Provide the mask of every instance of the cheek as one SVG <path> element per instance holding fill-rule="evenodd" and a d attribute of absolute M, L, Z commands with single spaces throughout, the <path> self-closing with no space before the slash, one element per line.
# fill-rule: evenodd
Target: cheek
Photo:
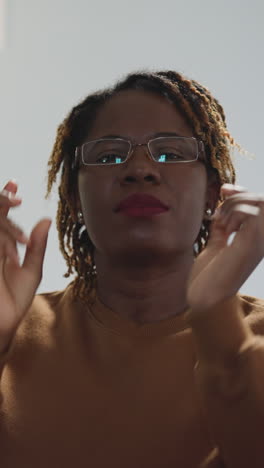
<path fill-rule="evenodd" d="M 188 245 L 193 244 L 199 233 L 201 228 L 203 218 L 204 208 L 201 198 L 191 196 L 190 194 L 186 193 L 181 199 L 180 203 L 175 208 L 175 230 L 178 234 L 178 238 L 180 237 L 184 243 L 184 244 Z"/>
<path fill-rule="evenodd" d="M 181 200 L 181 204 L 184 209 L 191 219 L 196 220 L 194 221 L 200 220 L 203 215 L 205 203 L 205 190 L 191 190 L 191 189 L 186 191 Z"/>
<path fill-rule="evenodd" d="M 182 171 L 180 175 L 182 176 L 171 182 L 171 186 L 174 193 L 175 205 L 175 209 L 182 219 L 189 220 L 189 224 L 194 226 L 198 224 L 200 227 L 204 213 L 206 201 L 207 179 L 205 168 L 200 166 L 189 170 Z"/>
<path fill-rule="evenodd" d="M 81 208 L 83 213 L 85 222 L 89 236 L 94 244 L 97 244 L 97 232 L 105 231 L 106 219 L 106 214 L 108 209 L 107 202 L 110 201 L 110 195 L 107 195 L 106 190 L 106 184 L 97 180 L 96 176 L 84 174 L 79 174 L 78 182 L 79 194 L 81 204 Z"/>

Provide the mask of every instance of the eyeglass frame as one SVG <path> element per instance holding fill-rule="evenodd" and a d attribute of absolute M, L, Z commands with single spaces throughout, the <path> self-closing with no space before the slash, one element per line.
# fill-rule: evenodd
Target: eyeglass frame
<path fill-rule="evenodd" d="M 123 138 L 102 138 L 94 140 L 87 141 L 81 145 L 76 146 L 75 150 L 74 159 L 72 163 L 72 169 L 78 166 L 76 165 L 80 155 L 81 157 L 81 161 L 84 166 L 104 167 L 107 166 L 119 166 L 127 162 L 131 157 L 133 153 L 135 148 L 139 146 L 147 146 L 148 151 L 148 155 L 152 161 L 158 164 L 169 164 L 190 163 L 199 160 L 203 162 L 206 162 L 204 145 L 203 141 L 198 139 L 194 137 L 174 136 L 163 136 L 149 139 L 146 143 L 134 143 L 130 140 Z M 197 141 L 197 154 L 195 159 L 183 161 L 163 162 L 162 163 L 155 160 L 150 150 L 149 144 L 154 141 L 161 139 L 191 139 Z M 118 141 L 124 141 L 130 144 L 128 153 L 126 158 L 123 162 L 119 163 L 101 164 L 90 164 L 84 163 L 83 158 L 83 148 L 86 144 L 91 143 L 95 143 L 101 141 L 109 141 L 107 140 Z M 203 156 L 200 160 L 199 158 L 200 152 Z M 78 152 L 81 151 L 81 154 Z"/>

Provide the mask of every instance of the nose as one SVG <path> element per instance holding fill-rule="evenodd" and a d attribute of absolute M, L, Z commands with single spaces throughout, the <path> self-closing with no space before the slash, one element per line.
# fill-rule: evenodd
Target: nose
<path fill-rule="evenodd" d="M 159 164 L 153 160 L 148 152 L 148 147 L 144 145 L 135 147 L 127 162 L 123 166 L 120 175 L 120 181 L 122 184 L 141 183 L 151 183 L 155 185 L 160 184 L 160 180 L 161 178 L 159 168 Z"/>

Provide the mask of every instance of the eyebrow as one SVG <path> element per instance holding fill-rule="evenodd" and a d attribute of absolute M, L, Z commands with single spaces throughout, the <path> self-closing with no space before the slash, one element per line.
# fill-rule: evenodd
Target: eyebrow
<path fill-rule="evenodd" d="M 151 138 L 162 137 L 171 136 L 180 137 L 184 137 L 184 135 L 181 135 L 175 132 L 159 132 L 148 136 Z M 123 135 L 113 134 L 107 134 L 109 135 L 104 135 L 97 139 L 116 138 L 131 139 L 128 137 Z"/>

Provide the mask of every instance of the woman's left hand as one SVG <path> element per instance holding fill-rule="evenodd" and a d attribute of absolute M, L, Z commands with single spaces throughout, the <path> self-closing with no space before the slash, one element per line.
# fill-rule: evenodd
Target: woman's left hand
<path fill-rule="evenodd" d="M 204 310 L 211 308 L 216 304 L 236 294 L 264 256 L 264 194 L 251 193 L 230 184 L 225 184 L 220 188 L 225 200 L 212 217 L 209 242 L 204 250 L 197 258 L 194 263 L 189 280 L 187 296 L 189 305 L 193 311 Z M 232 243 L 228 244 L 229 235 L 236 233 Z"/>

